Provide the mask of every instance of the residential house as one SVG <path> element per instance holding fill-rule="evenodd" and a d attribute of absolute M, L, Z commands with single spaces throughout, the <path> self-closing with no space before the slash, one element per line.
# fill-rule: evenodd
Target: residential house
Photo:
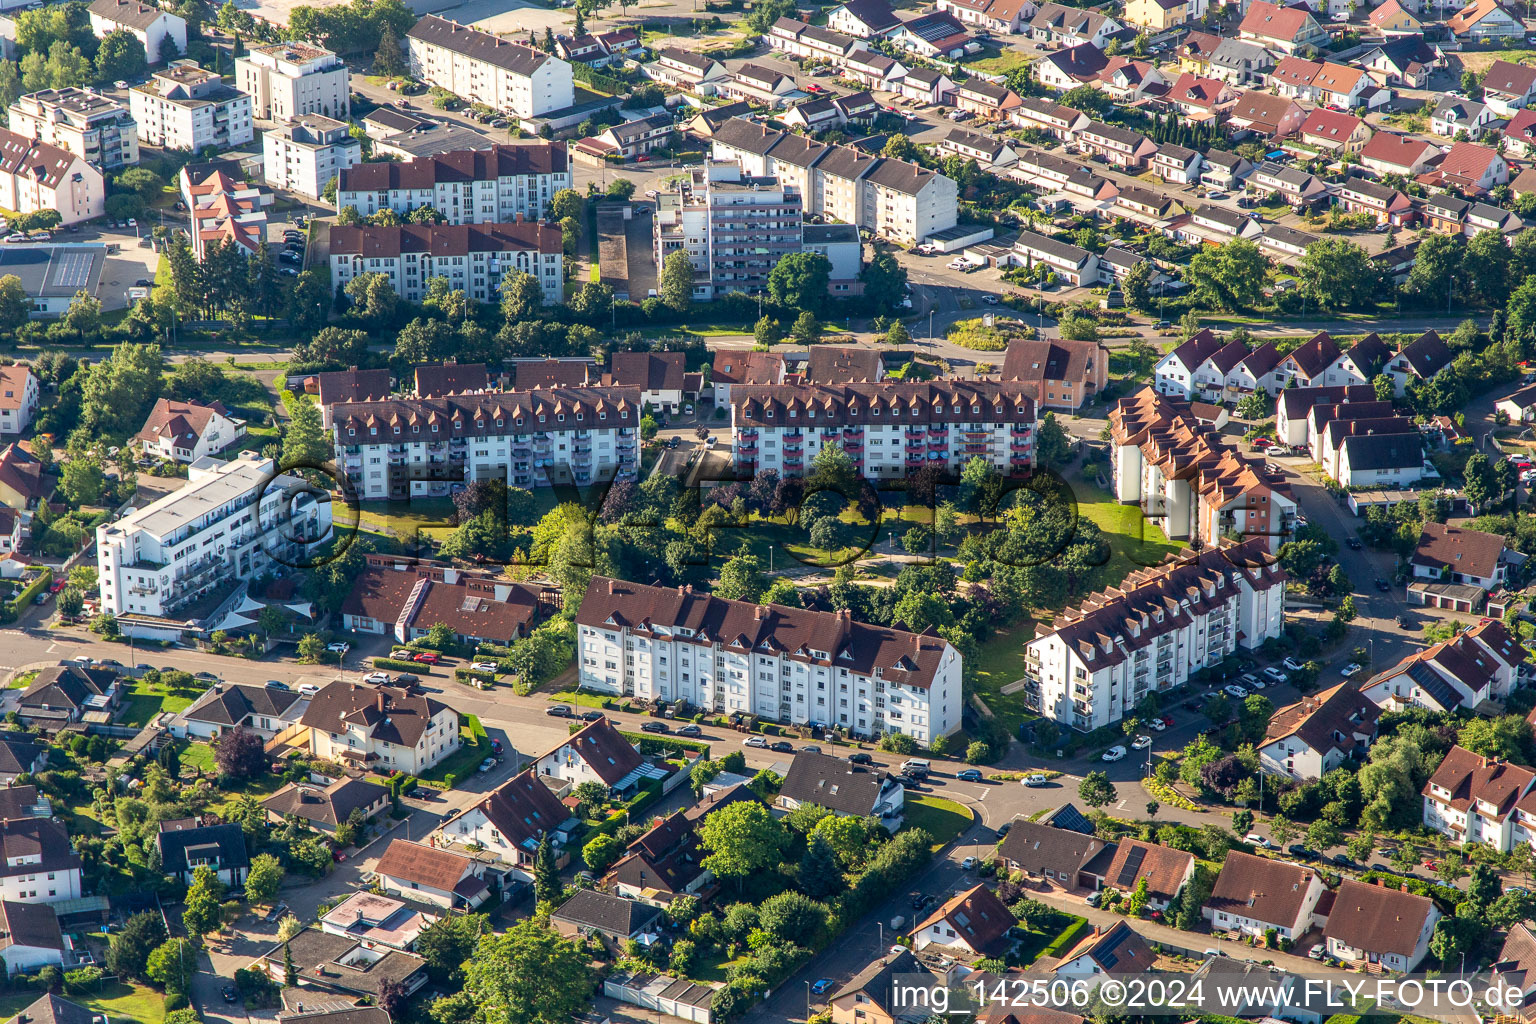
<path fill-rule="evenodd" d="M 1206 120 L 1220 117 L 1231 112 L 1241 97 L 1240 93 L 1228 83 L 1218 78 L 1205 78 L 1184 72 L 1161 92 L 1159 99 L 1191 118 Z"/>
<path fill-rule="evenodd" d="M 357 632 L 390 636 L 400 644 L 423 638 L 439 623 L 449 627 L 457 643 L 509 645 L 527 634 L 543 616 L 553 611 L 557 599 L 537 585 L 511 583 L 495 574 L 465 570 L 444 563 L 367 554 L 364 567 L 355 577 L 340 607 L 343 628 Z"/>
<path fill-rule="evenodd" d="M 1524 38 L 1524 24 L 1519 14 L 1499 0 L 1475 0 L 1445 21 L 1445 30 L 1454 38 L 1474 42 L 1482 42 L 1498 40 L 1519 40 Z"/>
<path fill-rule="evenodd" d="M 724 64 L 716 58 L 695 51 L 669 48 L 657 48 L 655 61 L 645 66 L 647 74 L 654 80 L 667 84 L 677 85 L 712 94 L 718 82 L 726 78 L 728 73 Z"/>
<path fill-rule="evenodd" d="M 1412 575 L 1406 591 L 1409 603 L 1475 613 L 1480 607 L 1489 592 L 1508 582 L 1508 565 L 1524 560 L 1518 553 L 1507 549 L 1504 536 L 1430 521 L 1424 524 L 1419 540 L 1409 561 Z"/>
<path fill-rule="evenodd" d="M 1032 382 L 1037 389 L 1033 395 L 1037 409 L 1051 409 L 1074 413 L 1101 392 L 1108 382 L 1109 351 L 1099 342 L 1070 341 L 1062 339 L 1011 340 L 1005 354 L 1001 370 L 1003 379 Z"/>
<path fill-rule="evenodd" d="M 1326 153 L 1358 153 L 1374 132 L 1360 117 L 1321 108 L 1313 110 L 1300 129 L 1300 138 L 1303 143 L 1314 146 Z"/>
<path fill-rule="evenodd" d="M 844 77 L 852 79 L 867 88 L 883 91 L 900 92 L 902 80 L 909 70 L 904 64 L 887 55 L 871 50 L 858 50 L 840 62 L 840 70 Z"/>
<path fill-rule="evenodd" d="M 440 916 L 394 898 L 363 889 L 347 895 L 331 909 L 320 916 L 319 923 L 324 933 L 356 939 L 365 949 L 383 952 L 387 950 L 409 951 L 414 949 L 418 938 L 425 929 L 439 920 Z"/>
<path fill-rule="evenodd" d="M 1205 6 L 1193 0 L 1132 0 L 1125 6 L 1124 21 L 1154 34 L 1166 31 L 1200 16 L 1193 8 Z"/>
<path fill-rule="evenodd" d="M 1436 146 L 1424 140 L 1378 130 L 1362 148 L 1360 152 L 1361 164 L 1376 175 L 1395 174 L 1410 178 L 1417 177 L 1442 155 Z"/>
<path fill-rule="evenodd" d="M 484 876 L 484 866 L 477 859 L 440 847 L 402 839 L 393 839 L 375 866 L 379 886 L 385 893 L 414 902 L 426 903 L 451 911 L 470 911 L 481 905 L 491 894 Z"/>
<path fill-rule="evenodd" d="M 0 367 L 0 435 L 25 433 L 38 409 L 40 391 L 37 377 L 29 366 L 17 364 Z"/>
<path fill-rule="evenodd" d="M 43 474 L 41 464 L 29 449 L 31 442 L 9 442 L 0 452 L 0 505 L 22 512 L 35 509 L 42 500 L 52 493 L 57 480 L 55 476 Z"/>
<path fill-rule="evenodd" d="M 714 874 L 701 865 L 706 855 L 699 839 L 697 828 L 708 815 L 729 804 L 745 800 L 756 800 L 755 794 L 742 782 L 723 789 L 705 792 L 698 803 L 657 820 L 652 828 L 629 844 L 624 855 L 610 869 L 604 879 L 604 886 L 622 897 L 666 906 L 679 897 L 690 896 L 707 899 L 714 893 Z"/>
<path fill-rule="evenodd" d="M 1253 166 L 1247 159 L 1235 153 L 1211 148 L 1204 153 L 1200 179 L 1200 183 L 1208 187 L 1226 190 L 1239 187 L 1252 172 Z"/>
<path fill-rule="evenodd" d="M 899 829 L 903 821 L 904 788 L 884 771 L 850 764 L 843 758 L 803 751 L 796 753 L 776 799 L 776 805 L 788 811 L 807 804 L 823 807 L 839 816 L 874 817 L 892 833 Z"/>
<path fill-rule="evenodd" d="M 187 22 L 182 17 L 140 0 L 94 0 L 87 10 L 92 33 L 100 40 L 115 31 L 126 31 L 133 35 L 143 48 L 146 59 L 152 65 L 182 56 L 187 52 Z"/>
<path fill-rule="evenodd" d="M 1423 23 L 1416 14 L 1408 9 L 1398 0 L 1388 0 L 1371 11 L 1367 17 L 1367 23 L 1387 37 L 1402 36 L 1420 36 L 1423 30 Z"/>
<path fill-rule="evenodd" d="M 33 817 L 13 820 L 0 820 L 0 901 L 27 903 L 58 903 L 77 899 L 83 895 L 80 857 L 73 850 L 67 828 L 58 820 Z"/>
<path fill-rule="evenodd" d="M 950 14 L 965 24 L 996 35 L 1012 35 L 1025 31 L 1030 21 L 1038 11 L 1038 5 L 1032 0 L 937 0 L 936 9 Z"/>
<path fill-rule="evenodd" d="M 937 946 L 949 953 L 977 957 L 1003 957 L 1013 945 L 1010 933 L 1017 920 L 1006 904 L 986 884 L 978 884 L 971 889 L 958 893 L 937 907 L 933 912 L 914 927 L 912 934 L 913 948 L 920 951 Z"/>
<path fill-rule="evenodd" d="M 1498 118 L 1498 112 L 1490 105 L 1461 97 L 1444 96 L 1440 98 L 1431 116 L 1431 130 L 1437 135 L 1448 137 L 1463 133 L 1469 138 L 1475 140 L 1481 137 L 1486 129 L 1494 124 Z"/>
<path fill-rule="evenodd" d="M 1118 188 L 1107 179 L 1096 174 L 1083 163 L 1036 150 L 1025 149 L 1018 154 L 1016 165 L 1010 169 L 1010 176 L 1021 183 L 1039 182 L 1059 192 L 1092 200 L 1097 203 L 1113 199 L 1118 193 Z"/>
<path fill-rule="evenodd" d="M 471 849 L 478 859 L 482 853 L 493 859 L 490 869 L 499 877 L 509 877 L 524 881 L 532 881 L 534 860 L 541 840 L 547 836 L 558 853 L 568 824 L 575 825 L 571 813 L 531 767 L 499 786 L 463 812 L 443 823 L 436 834 L 444 847 L 454 845 Z"/>
<path fill-rule="evenodd" d="M 630 940 L 648 943 L 661 935 L 663 910 L 654 905 L 607 894 L 591 889 L 578 889 L 568 899 L 550 914 L 550 923 L 559 934 L 567 938 L 599 938 L 611 953 L 620 952 Z"/>
<path fill-rule="evenodd" d="M 1159 293 L 1171 279 L 1155 262 L 1143 255 L 1111 245 L 1099 258 L 1100 283 L 1112 286 L 1122 286 L 1134 268 L 1144 263 L 1150 265 L 1151 273 L 1147 283 L 1154 294 Z"/>
<path fill-rule="evenodd" d="M 1495 411 L 1503 413 L 1514 423 L 1526 423 L 1536 420 L 1536 385 L 1518 390 L 1506 398 L 1498 401 L 1495 406 Z"/>
<path fill-rule="evenodd" d="M 1252 0 L 1239 26 L 1238 38 L 1255 42 L 1267 48 L 1290 54 L 1306 52 L 1322 46 L 1329 39 L 1326 32 L 1306 7 L 1285 7 L 1263 0 Z"/>
<path fill-rule="evenodd" d="M 883 359 L 878 352 L 863 347 L 817 345 L 811 347 L 800 372 L 806 382 L 814 384 L 835 384 L 855 382 L 880 381 L 885 375 Z"/>
<path fill-rule="evenodd" d="M 207 404 L 196 401 L 180 401 L 160 397 L 139 432 L 133 438 L 144 454 L 184 463 L 221 452 L 245 436 L 246 424 L 244 420 L 232 417 L 222 403 L 215 400 Z"/>
<path fill-rule="evenodd" d="M 1040 5 L 1039 10 L 1030 23 L 1030 35 L 1036 42 L 1051 43 L 1064 47 L 1072 47 L 1087 43 L 1100 47 L 1106 46 L 1109 38 L 1122 30 L 1123 25 L 1117 20 L 1097 11 L 1066 6 L 1055 2 L 1047 2 Z"/>
<path fill-rule="evenodd" d="M 898 952 L 888 953 L 874 961 L 831 994 L 828 1004 L 833 1024 L 893 1024 L 910 1021 L 915 1022 L 927 1016 L 926 1008 L 911 1007 L 898 1000 L 896 978 L 908 979 L 919 977 L 927 970 L 909 950 L 903 949 Z"/>
<path fill-rule="evenodd" d="M 1423 41 L 1420 30 L 1416 29 L 1411 33 L 1388 41 L 1368 50 L 1357 62 L 1364 67 L 1378 86 L 1389 87 L 1423 88 L 1427 86 L 1430 75 L 1442 62 L 1437 50 Z M 1386 0 L 1371 16 L 1397 4 L 1398 0 Z"/>
<path fill-rule="evenodd" d="M 184 885 L 190 883 L 198 867 L 208 866 L 225 886 L 237 890 L 243 887 L 251 863 L 243 827 L 237 823 L 224 823 L 196 818 L 161 820 L 154 840 L 160 856 L 163 873 L 171 876 Z"/>
<path fill-rule="evenodd" d="M 1241 92 L 1228 115 L 1228 125 L 1239 134 L 1246 132 L 1255 134 L 1266 139 L 1291 135 L 1301 126 L 1308 112 L 1292 99 L 1255 91 Z"/>
<path fill-rule="evenodd" d="M 798 59 L 840 62 L 855 53 L 869 49 L 864 40 L 838 32 L 813 26 L 794 18 L 781 17 L 770 28 L 765 40 L 772 48 Z"/>
<path fill-rule="evenodd" d="M 1007 166 L 1016 162 L 1017 154 L 1008 139 L 1003 139 L 953 126 L 936 146 L 938 152 L 945 155 L 955 155 L 976 161 L 983 168 Z"/>
<path fill-rule="evenodd" d="M 1429 897 L 1408 892 L 1406 882 L 1401 889 L 1380 882 L 1373 884 L 1346 878 L 1337 889 L 1324 931 L 1328 954 L 1350 964 L 1363 964 L 1398 973 L 1412 972 L 1427 954 L 1429 943 L 1442 914 Z"/>
<path fill-rule="evenodd" d="M 905 98 L 916 100 L 924 104 L 933 105 L 944 103 L 953 92 L 955 87 L 954 82 L 940 70 L 932 68 L 911 68 L 902 76 L 895 80 L 895 91 Z"/>
<path fill-rule="evenodd" d="M 321 833 L 334 834 L 337 828 L 352 821 L 355 813 L 366 821 L 385 813 L 391 807 L 391 794 L 387 788 L 367 780 L 344 777 L 321 783 L 288 783 L 261 802 L 271 822 L 280 823 L 295 817 Z"/>
<path fill-rule="evenodd" d="M 298 722 L 306 705 L 297 693 L 285 687 L 216 682 L 173 720 L 169 731 L 177 738 L 213 739 L 230 730 L 240 729 L 256 733 L 267 741 Z"/>
<path fill-rule="evenodd" d="M 782 107 L 788 103 L 788 94 L 795 92 L 797 88 L 793 77 L 778 70 L 753 63 L 744 64 L 733 73 L 715 83 L 717 93 L 728 99 L 744 101 L 763 106 Z"/>
<path fill-rule="evenodd" d="M 1266 161 L 1255 168 L 1247 181 L 1252 189 L 1261 195 L 1278 195 L 1293 207 L 1306 207 L 1326 197 L 1328 193 L 1327 184 L 1319 177 L 1298 167 Z"/>
<path fill-rule="evenodd" d="M 1095 121 L 1091 122 L 1078 133 L 1076 141 L 1079 153 L 1102 156 L 1106 163 L 1118 168 L 1138 170 L 1145 167 L 1158 148 L 1150 139 L 1136 131 Z"/>
<path fill-rule="evenodd" d="M 1362 687 L 1362 694 L 1387 711 L 1418 707 L 1438 712 L 1454 712 L 1460 709 L 1473 710 L 1488 701 L 1502 700 L 1515 686 L 1528 654 L 1499 619 L 1486 619 L 1474 627 L 1429 647 L 1416 649 L 1395 664 L 1371 677 Z"/>
<path fill-rule="evenodd" d="M 79 721 L 86 712 L 94 710 L 109 711 L 120 701 L 120 678 L 114 670 L 100 667 L 88 667 L 72 661 L 40 670 L 18 701 L 19 717 L 29 725 L 38 725 L 51 732 L 67 723 Z"/>
<path fill-rule="evenodd" d="M 613 386 L 639 388 L 642 404 L 663 408 L 674 414 L 680 412 L 684 399 L 685 355 L 680 352 L 645 352 L 619 351 L 612 354 L 607 383 Z"/>
<path fill-rule="evenodd" d="M 1401 227 L 1409 226 L 1416 217 L 1412 201 L 1406 194 L 1392 187 L 1360 177 L 1349 177 L 1337 185 L 1333 196 L 1335 204 L 1349 213 L 1368 213 L 1379 224 Z M 1373 379 L 1373 375 L 1363 378 L 1368 381 Z"/>
<path fill-rule="evenodd" d="M 1440 163 L 1419 176 L 1418 180 L 1424 184 L 1445 188 L 1455 188 L 1466 194 L 1479 195 L 1509 181 L 1509 165 L 1495 149 L 1468 142 L 1458 142 L 1453 144 Z"/>
<path fill-rule="evenodd" d="M 1173 218 L 1183 215 L 1185 211 L 1175 199 L 1162 192 L 1125 184 L 1119 190 L 1112 212 L 1116 216 L 1160 228 L 1168 226 Z"/>
<path fill-rule="evenodd" d="M 1385 368 L 1392 356 L 1392 351 L 1376 333 L 1372 332 L 1355 342 L 1344 354 L 1346 368 L 1351 375 L 1366 383 L 1371 383 Z M 1357 188 L 1358 179 L 1347 179 L 1342 188 Z"/>
<path fill-rule="evenodd" d="M 1044 54 L 1038 64 L 1040 84 L 1065 93 L 1078 85 L 1095 82 L 1108 64 L 1108 58 L 1101 48 L 1091 43 L 1085 43 Z"/>
<path fill-rule="evenodd" d="M 1159 360 L 1154 367 L 1154 387 L 1159 393 L 1184 400 L 1204 397 L 1203 390 L 1223 387 L 1225 373 L 1213 374 L 1207 368 L 1205 377 L 1197 379 L 1195 371 L 1204 369 L 1210 357 L 1226 346 L 1214 332 L 1206 327 Z"/>
<path fill-rule="evenodd" d="M 830 12 L 826 26 L 834 31 L 865 40 L 883 38 L 897 29 L 902 23 L 885 0 L 848 0 Z"/>
<path fill-rule="evenodd" d="M 1296 387 L 1307 388 L 1331 387 L 1366 383 L 1354 378 L 1341 350 L 1327 332 L 1319 332 L 1284 358 L 1279 366 L 1277 374 L 1284 386 L 1290 386 L 1290 380 L 1294 378 Z"/>
<path fill-rule="evenodd" d="M 1410 486 L 1432 473 L 1424 465 L 1422 440 L 1416 432 L 1390 435 L 1354 435 L 1345 437 L 1339 450 L 1337 482 L 1345 488 L 1395 489 Z"/>
<path fill-rule="evenodd" d="M 1263 391 L 1271 395 L 1278 394 L 1284 386 L 1275 372 L 1285 357 L 1274 342 L 1267 342 L 1249 353 L 1228 374 L 1227 387 L 1229 391 L 1241 395 L 1255 391 Z"/>
<path fill-rule="evenodd" d="M 621 735 L 608 719 L 604 718 L 589 723 L 572 735 L 563 743 L 535 761 L 532 767 L 541 779 L 557 779 L 571 789 L 584 782 L 596 782 L 619 796 L 629 795 L 648 779 L 653 771 L 639 753 L 635 745 Z"/>
<path fill-rule="evenodd" d="M 1376 738 L 1380 708 L 1363 695 L 1356 685 L 1347 680 L 1279 710 L 1272 715 L 1263 740 L 1257 747 L 1261 770 L 1270 774 L 1283 774 L 1299 781 L 1318 779 L 1351 758 L 1360 758 Z"/>
<path fill-rule="evenodd" d="M 67 950 L 73 953 L 73 942 L 65 939 L 54 907 L 44 903 L 26 903 L 0 900 L 0 962 L 10 978 L 35 972 L 46 966 L 64 967 L 64 955 Z M 52 1013 L 53 1004 L 49 1002 L 41 1014 L 37 1012 L 38 1003 L 56 999 L 50 994 L 29 1006 L 15 1021 L 24 1018 L 28 1024 L 63 1024 L 71 1020 L 81 1024 L 96 1024 L 97 1015 L 61 1000 L 56 1001 L 81 1012 L 73 1017 Z"/>
<path fill-rule="evenodd" d="M 1436 331 L 1429 330 L 1413 342 L 1403 346 L 1387 365 L 1385 371 L 1393 380 L 1396 397 L 1404 397 L 1410 382 L 1425 382 L 1434 378 L 1452 363 L 1454 355 Z"/>
<path fill-rule="evenodd" d="M 1269 50 L 1258 44 L 1231 38 L 1222 38 L 1210 55 L 1207 73 L 1212 77 L 1236 86 L 1262 85 L 1269 73 L 1276 65 L 1276 58 Z"/>
<path fill-rule="evenodd" d="M 950 14 L 940 11 L 935 11 L 904 22 L 888 36 L 893 43 L 922 57 L 932 59 L 953 59 L 962 56 L 973 42 L 963 23 Z"/>
<path fill-rule="evenodd" d="M 1515 157 L 1529 159 L 1536 153 L 1536 108 L 1527 108 L 1516 111 L 1503 129 L 1503 136 L 1506 146 L 1506 152 Z"/>
<path fill-rule="evenodd" d="M 47 768 L 48 748 L 26 734 L 9 733 L 0 737 L 0 786 L 11 786 L 21 775 L 33 775 Z"/>
<path fill-rule="evenodd" d="M 460 748 L 459 715 L 454 709 L 413 687 L 369 686 L 337 680 L 326 685 L 312 698 L 300 721 L 308 729 L 312 755 L 374 769 L 390 769 L 419 775 Z"/>
<path fill-rule="evenodd" d="M 13 131 L 0 129 L 0 208 L 19 213 L 53 210 L 59 213 L 65 226 L 98 217 L 104 213 L 105 179 L 102 171 L 66 149 L 36 141 Z"/>
<path fill-rule="evenodd" d="M 335 1007 L 338 999 L 349 1005 L 365 999 L 375 1006 L 392 991 L 403 991 L 409 996 L 427 983 L 426 962 L 419 956 L 399 949 L 366 947 L 357 937 L 326 931 L 320 928 L 307 928 L 285 943 L 278 944 L 259 958 L 259 968 L 280 983 L 289 969 L 295 969 L 303 980 L 308 1007 L 318 998 L 325 1008 Z M 371 1015 L 361 1017 L 365 1008 L 355 1007 L 347 1020 L 331 1021 L 321 1016 L 315 1024 L 380 1024 Z M 285 1020 L 311 1024 L 307 1014 Z"/>
<path fill-rule="evenodd" d="M 999 847 L 999 856 L 1012 872 L 1022 871 L 1034 878 L 1041 878 L 1068 891 L 1092 884 L 1091 879 L 1084 879 L 1081 875 L 1089 863 L 1110 845 L 1103 840 L 1076 831 L 1027 820 L 1015 820 Z"/>
<path fill-rule="evenodd" d="M 1204 74 L 1208 72 L 1209 64 L 1215 50 L 1223 42 L 1223 37 L 1216 33 L 1192 30 L 1184 34 L 1175 52 L 1180 71 L 1193 74 Z"/>
<path fill-rule="evenodd" d="M 979 78 L 971 78 L 956 86 L 951 101 L 957 109 L 970 112 L 984 120 L 1005 120 L 1022 102 L 1019 96 L 1005 86 L 991 83 Z"/>
<path fill-rule="evenodd" d="M 785 375 L 785 362 L 782 356 L 774 353 L 722 349 L 715 354 L 710 381 L 715 405 L 722 408 L 729 406 L 731 387 L 736 384 L 755 385 L 777 385 L 783 383 Z"/>
<path fill-rule="evenodd" d="M 1161 95 L 1167 91 L 1168 82 L 1152 63 L 1119 55 L 1110 58 L 1096 83 L 1098 89 L 1120 103 L 1132 103 L 1151 95 Z"/>
<path fill-rule="evenodd" d="M 1063 142 L 1070 142 L 1079 130 L 1087 126 L 1093 120 L 1085 113 L 1043 97 L 1024 97 L 1010 113 L 1010 121 L 1016 127 L 1041 131 Z"/>
<path fill-rule="evenodd" d="M 1320 878 L 1312 868 L 1232 850 L 1227 856 L 1212 892 L 1202 910 L 1203 916 L 1212 922 L 1213 931 L 1230 931 L 1261 939 L 1273 928 L 1280 938 L 1296 939 L 1310 928 L 1314 911 L 1325 890 Z"/>
<path fill-rule="evenodd" d="M 1151 971 L 1156 961 L 1156 954 L 1145 938 L 1125 922 L 1121 921 L 1107 927 L 1096 926 L 1075 945 L 1062 953 L 1060 961 L 1053 971 L 1058 977 L 1094 986 L 1107 977 L 1125 978 Z"/>
<path fill-rule="evenodd" d="M 607 127 L 592 138 L 604 145 L 603 152 L 627 160 L 649 153 L 654 149 L 667 147 L 672 140 L 675 130 L 674 122 L 670 114 L 655 114 Z"/>
<path fill-rule="evenodd" d="M 1529 768 L 1473 752 L 1455 744 L 1449 751 L 1422 790 L 1423 802 L 1422 822 L 1425 826 L 1448 836 L 1454 844 L 1464 846 L 1469 843 L 1484 844 L 1499 852 L 1509 852 L 1516 843 L 1530 842 L 1536 834 L 1536 799 L 1529 795 L 1536 776 Z"/>
<path fill-rule="evenodd" d="M 1074 286 L 1096 279 L 1098 272 L 1098 258 L 1086 249 L 1027 231 L 1021 231 L 1014 245 L 1015 258 L 1024 266 L 1045 265 L 1054 274 Z"/>
<path fill-rule="evenodd" d="M 1148 907 L 1157 910 L 1163 910 L 1193 876 L 1197 859 L 1189 852 L 1130 838 L 1124 838 L 1099 852 L 1082 870 L 1082 874 L 1091 878 L 1095 889 L 1112 888 L 1124 894 L 1132 893 L 1144 879 L 1147 883 Z"/>
<path fill-rule="evenodd" d="M 1483 90 L 1483 99 L 1497 114 L 1508 117 L 1529 105 L 1536 96 L 1536 68 L 1503 60 L 1496 60 L 1487 70 L 1480 84 Z"/>

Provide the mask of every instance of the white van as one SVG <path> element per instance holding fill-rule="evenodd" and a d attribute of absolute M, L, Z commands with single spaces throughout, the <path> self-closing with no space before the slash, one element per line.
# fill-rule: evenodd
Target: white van
<path fill-rule="evenodd" d="M 903 770 L 914 769 L 926 772 L 931 772 L 931 762 L 925 759 L 908 759 L 902 763 L 901 767 Z"/>

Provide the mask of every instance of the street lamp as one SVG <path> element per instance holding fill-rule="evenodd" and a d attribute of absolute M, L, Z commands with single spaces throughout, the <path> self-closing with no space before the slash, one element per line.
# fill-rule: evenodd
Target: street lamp
<path fill-rule="evenodd" d="M 807 979 L 804 983 L 806 988 L 806 1020 L 809 1021 L 811 1016 L 811 982 Z"/>

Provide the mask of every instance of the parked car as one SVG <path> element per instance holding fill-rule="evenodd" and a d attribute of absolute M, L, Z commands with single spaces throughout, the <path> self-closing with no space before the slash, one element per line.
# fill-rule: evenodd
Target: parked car
<path fill-rule="evenodd" d="M 439 663 L 441 657 L 435 652 L 427 651 L 417 653 L 410 659 L 415 662 L 431 665 L 435 665 Z"/>
<path fill-rule="evenodd" d="M 665 722 L 657 721 L 648 721 L 641 724 L 640 728 L 642 732 L 661 733 L 666 733 L 670 732 L 670 728 Z"/>
<path fill-rule="evenodd" d="M 363 682 L 378 685 L 388 685 L 392 679 L 388 673 L 381 671 L 367 673 L 363 678 Z"/>
<path fill-rule="evenodd" d="M 1362 670 L 1362 666 L 1357 663 L 1350 663 L 1341 670 L 1341 676 L 1347 679 L 1352 677 Z"/>
<path fill-rule="evenodd" d="M 1045 786 L 1048 780 L 1044 774 L 1034 773 L 1024 777 L 1021 781 L 1024 786 L 1030 788 L 1037 788 Z"/>
<path fill-rule="evenodd" d="M 1308 951 L 1308 958 L 1320 961 L 1326 957 L 1326 946 L 1323 944 L 1314 944 Z"/>
<path fill-rule="evenodd" d="M 1310 850 L 1302 844 L 1293 844 L 1287 848 L 1287 852 L 1296 857 L 1302 859 L 1310 860 L 1316 858 L 1316 853 Z"/>
<path fill-rule="evenodd" d="M 1336 865 L 1342 867 L 1348 867 L 1353 868 L 1358 866 L 1355 861 L 1346 854 L 1340 852 L 1329 859 Z"/>
<path fill-rule="evenodd" d="M 1116 745 L 1105 751 L 1101 756 L 1102 761 L 1111 762 L 1121 760 L 1126 756 L 1127 752 L 1125 747 L 1120 745 Z"/>
<path fill-rule="evenodd" d="M 486 673 L 495 673 L 498 669 L 497 664 L 492 662 L 478 661 L 471 663 L 470 668 L 474 671 Z"/>
<path fill-rule="evenodd" d="M 696 724 L 690 723 L 682 726 L 677 730 L 677 735 L 685 737 L 697 737 L 702 736 L 702 728 Z"/>
<path fill-rule="evenodd" d="M 974 856 L 966 856 L 961 863 L 962 870 L 968 871 L 973 869 L 977 863 L 977 858 Z"/>
<path fill-rule="evenodd" d="M 870 754 L 862 752 L 855 752 L 847 756 L 847 760 L 852 764 L 861 765 L 872 765 L 875 763 L 873 758 Z"/>
<path fill-rule="evenodd" d="M 1287 456 L 1290 453 L 1284 448 L 1276 445 L 1265 449 L 1264 453 L 1267 458 L 1275 458 Z"/>
<path fill-rule="evenodd" d="M 1303 671 L 1304 665 L 1293 657 L 1287 656 L 1282 663 L 1285 669 L 1289 671 Z"/>
<path fill-rule="evenodd" d="M 1244 841 L 1260 848 L 1267 849 L 1272 845 L 1268 839 L 1256 833 L 1250 832 L 1244 837 Z"/>
<path fill-rule="evenodd" d="M 1356 537 L 1350 536 L 1346 541 L 1348 547 L 1353 550 L 1361 550 L 1363 547 L 1363 543 Z"/>
<path fill-rule="evenodd" d="M 420 681 L 420 677 L 411 673 L 402 673 L 395 676 L 394 680 L 397 685 L 403 685 L 414 684 Z"/>
<path fill-rule="evenodd" d="M 967 768 L 955 773 L 956 780 L 975 782 L 981 781 L 983 776 L 979 769 L 971 768 Z"/>
<path fill-rule="evenodd" d="M 334 642 L 327 645 L 327 650 L 333 653 L 346 654 L 350 649 L 350 644 L 343 642 Z"/>
<path fill-rule="evenodd" d="M 827 992 L 833 986 L 834 982 L 830 979 L 823 978 L 815 982 L 812 986 L 811 990 L 814 995 L 821 995 Z"/>
<path fill-rule="evenodd" d="M 1415 624 L 1405 616 L 1400 614 L 1396 617 L 1395 621 L 1398 628 L 1405 630 L 1412 630 L 1417 628 Z"/>
<path fill-rule="evenodd" d="M 574 716 L 572 708 L 566 705 L 554 705 L 547 708 L 545 712 L 547 716 L 567 718 Z"/>
<path fill-rule="evenodd" d="M 1160 718 L 1155 718 L 1148 721 L 1147 725 L 1155 731 L 1160 732 L 1166 730 L 1167 726 Z"/>
<path fill-rule="evenodd" d="M 1378 576 L 1374 581 L 1375 588 L 1381 592 L 1389 592 L 1391 589 L 1391 583 L 1386 579 Z"/>
<path fill-rule="evenodd" d="M 479 773 L 487 773 L 495 766 L 496 762 L 494 757 L 488 757 L 483 759 L 478 768 Z"/>
<path fill-rule="evenodd" d="M 1282 683 L 1286 682 L 1287 678 L 1286 674 L 1282 671 L 1274 666 L 1266 666 L 1262 671 L 1265 676 L 1277 683 Z"/>
<path fill-rule="evenodd" d="M 1247 690 L 1240 686 L 1233 684 L 1229 684 L 1223 687 L 1223 691 L 1228 695 L 1236 699 L 1244 699 L 1248 694 Z"/>

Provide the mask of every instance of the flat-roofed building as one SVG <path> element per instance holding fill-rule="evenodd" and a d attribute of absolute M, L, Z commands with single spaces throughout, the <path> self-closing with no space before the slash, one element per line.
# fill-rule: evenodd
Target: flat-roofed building
<path fill-rule="evenodd" d="M 313 114 L 344 121 L 350 116 L 349 70 L 333 51 L 309 43 L 289 41 L 254 47 L 235 61 L 236 87 L 251 97 L 253 117 L 283 122 Z"/>
<path fill-rule="evenodd" d="M 28 138 L 64 149 L 96 167 L 109 170 L 137 164 L 139 160 L 138 128 L 127 107 L 116 101 L 87 89 L 71 87 L 57 90 L 45 90 L 19 97 L 7 110 L 10 130 Z"/>

